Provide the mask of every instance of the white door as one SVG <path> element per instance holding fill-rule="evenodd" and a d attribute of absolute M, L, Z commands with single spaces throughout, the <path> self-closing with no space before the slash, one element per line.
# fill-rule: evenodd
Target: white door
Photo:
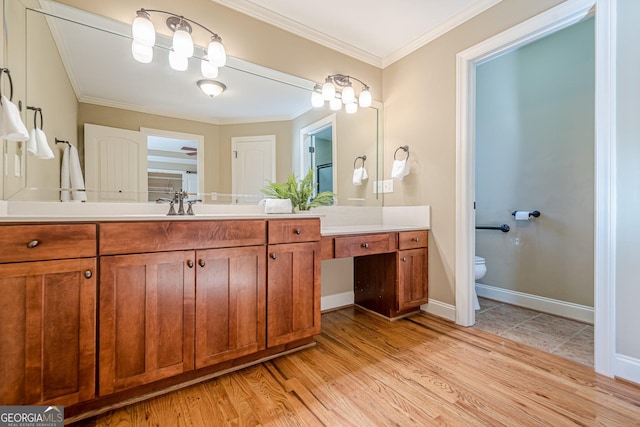
<path fill-rule="evenodd" d="M 146 135 L 140 132 L 90 124 L 84 124 L 85 139 L 85 184 L 89 201 L 101 201 L 126 202 L 147 201 L 148 176 L 147 167 L 147 140 Z"/>
<path fill-rule="evenodd" d="M 255 204 L 265 197 L 260 190 L 266 186 L 269 181 L 275 181 L 275 135 L 265 135 L 267 136 L 244 137 L 232 137 L 232 204 Z"/>

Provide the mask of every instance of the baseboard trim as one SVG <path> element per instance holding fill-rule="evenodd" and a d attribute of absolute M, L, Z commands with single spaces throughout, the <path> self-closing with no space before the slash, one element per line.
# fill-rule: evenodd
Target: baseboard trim
<path fill-rule="evenodd" d="M 353 305 L 355 301 L 354 291 L 345 292 L 321 297 L 321 312 L 325 311 L 332 310 L 343 307 Z"/>
<path fill-rule="evenodd" d="M 635 383 L 640 385 L 640 359 L 634 358 L 620 354 L 616 354 L 616 361 L 615 376 L 621 379 Z"/>
<path fill-rule="evenodd" d="M 586 306 L 543 297 L 524 293 L 483 284 L 476 283 L 476 291 L 478 296 L 487 298 L 498 301 L 516 305 L 535 310 L 579 321 L 591 324 L 594 324 L 594 308 Z"/>
<path fill-rule="evenodd" d="M 449 304 L 438 301 L 430 298 L 428 304 L 425 304 L 420 307 L 422 311 L 444 318 L 451 321 L 455 322 L 456 318 L 456 309 L 454 305 Z"/>

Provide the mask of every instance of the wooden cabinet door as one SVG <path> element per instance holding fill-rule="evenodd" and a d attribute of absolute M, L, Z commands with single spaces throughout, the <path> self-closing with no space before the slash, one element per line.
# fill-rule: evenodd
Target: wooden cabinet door
<path fill-rule="evenodd" d="M 207 366 L 263 350 L 266 345 L 266 246 L 245 247 L 204 250 L 197 251 L 196 298 L 196 329 L 195 333 L 196 345 L 195 351 L 196 368 Z"/>
<path fill-rule="evenodd" d="M 268 246 L 267 273 L 267 346 L 271 347 L 319 334 L 321 326 L 320 303 L 320 242 L 309 242 Z"/>
<path fill-rule="evenodd" d="M 105 395 L 179 374 L 194 369 L 194 350 L 195 251 L 177 251 L 170 252 L 101 257 L 99 333 L 99 395 Z"/>
<path fill-rule="evenodd" d="M 397 294 L 398 311 L 419 306 L 428 302 L 427 259 L 427 248 L 398 251 L 397 255 L 398 275 L 396 296 Z"/>
<path fill-rule="evenodd" d="M 95 338 L 96 258 L 18 263 L 0 265 L 0 370 L 0 405 L 58 405 L 69 406 L 95 397 Z"/>

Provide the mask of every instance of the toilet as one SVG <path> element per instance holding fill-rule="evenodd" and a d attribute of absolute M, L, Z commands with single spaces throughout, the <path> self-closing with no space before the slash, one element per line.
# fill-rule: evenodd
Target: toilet
<path fill-rule="evenodd" d="M 474 274 L 475 282 L 483 277 L 484 277 L 487 271 L 484 257 L 475 256 Z M 474 285 L 474 304 L 475 310 L 479 310 L 480 308 L 479 302 L 476 291 Z"/>

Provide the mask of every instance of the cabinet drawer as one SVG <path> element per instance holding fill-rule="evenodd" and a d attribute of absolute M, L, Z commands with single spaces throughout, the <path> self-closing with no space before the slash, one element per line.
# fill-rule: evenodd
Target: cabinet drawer
<path fill-rule="evenodd" d="M 428 247 L 428 230 L 420 230 L 418 231 L 407 231 L 399 233 L 399 250 L 419 248 Z"/>
<path fill-rule="evenodd" d="M 45 260 L 80 258 L 96 256 L 96 224 L 48 224 L 46 225 L 6 225 L 0 226 L 0 263 Z"/>
<path fill-rule="evenodd" d="M 266 243 L 266 226 L 264 220 L 229 220 L 207 221 L 179 221 L 140 222 L 100 223 L 99 230 L 100 241 L 99 250 L 101 255 L 170 251 L 176 250 L 262 245 Z"/>
<path fill-rule="evenodd" d="M 268 244 L 294 243 L 312 241 L 320 241 L 320 222 L 319 218 L 314 218 L 310 219 L 302 219 L 268 220 Z"/>
<path fill-rule="evenodd" d="M 365 234 L 356 236 L 344 237 L 335 237 L 335 257 L 338 258 L 360 256 L 393 252 L 397 250 L 397 233 L 380 233 L 378 234 Z"/>

